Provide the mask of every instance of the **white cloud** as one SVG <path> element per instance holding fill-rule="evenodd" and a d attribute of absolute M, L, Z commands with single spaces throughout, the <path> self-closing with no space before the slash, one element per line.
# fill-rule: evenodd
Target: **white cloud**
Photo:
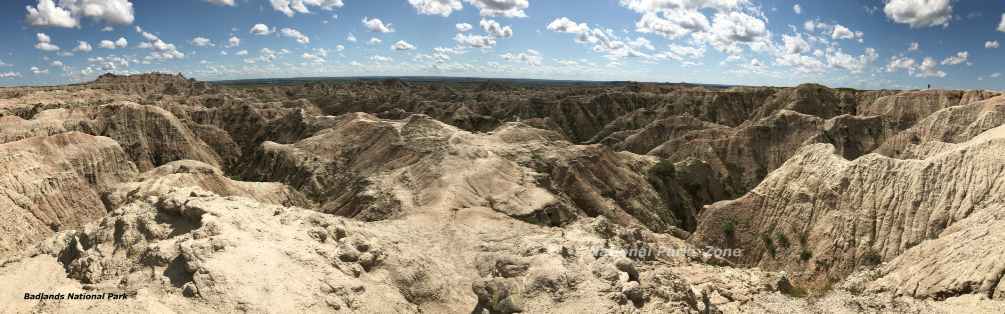
<path fill-rule="evenodd" d="M 883 10 L 887 17 L 897 23 L 908 24 L 912 28 L 919 28 L 937 26 L 948 26 L 952 18 L 952 9 L 951 0 L 889 0 L 884 7 Z"/>
<path fill-rule="evenodd" d="M 201 47 L 215 46 L 210 39 L 202 37 L 194 37 L 190 42 L 190 44 L 194 46 Z"/>
<path fill-rule="evenodd" d="M 51 43 L 51 38 L 47 35 L 43 33 L 36 33 L 37 41 L 38 41 L 34 47 L 39 50 L 46 51 L 56 51 L 60 50 L 60 47 Z"/>
<path fill-rule="evenodd" d="M 877 59 L 879 58 L 874 48 L 866 48 L 864 54 L 857 57 L 847 54 L 839 50 L 833 51 L 826 56 L 827 64 L 832 67 L 847 70 L 853 73 L 862 73 L 866 67 Z"/>
<path fill-rule="evenodd" d="M 371 19 L 368 17 L 364 17 L 362 22 L 367 29 L 372 32 L 386 33 L 390 33 L 394 32 L 391 22 L 385 25 L 380 19 L 376 18 Z"/>
<path fill-rule="evenodd" d="M 683 46 L 675 44 L 670 44 L 669 47 L 670 51 L 674 54 L 671 56 L 676 56 L 679 61 L 683 59 L 698 59 L 704 57 L 705 50 L 704 47 L 699 47 Z"/>
<path fill-rule="evenodd" d="M 696 34 L 698 39 L 709 44 L 714 48 L 722 52 L 732 55 L 736 55 L 741 53 L 742 49 L 738 44 L 744 44 L 752 48 L 761 45 L 770 45 L 770 32 L 768 32 L 765 21 L 742 12 L 729 12 L 727 13 L 716 13 L 713 19 L 711 30 L 706 33 Z"/>
<path fill-rule="evenodd" d="M 892 57 L 890 63 L 886 67 L 886 72 L 895 72 L 899 70 L 906 70 L 912 72 L 917 62 L 913 59 L 901 56 L 896 57 Z"/>
<path fill-rule="evenodd" d="M 271 34 L 275 32 L 274 28 L 270 29 L 267 25 L 259 23 L 260 24 L 256 24 L 250 29 L 249 33 L 260 36 L 266 36 Z"/>
<path fill-rule="evenodd" d="M 61 61 L 57 60 L 50 63 L 50 66 L 55 67 L 63 67 L 64 65 L 65 64 Z"/>
<path fill-rule="evenodd" d="M 654 33 L 672 39 L 676 39 L 687 34 L 708 31 L 711 27 L 708 18 L 703 14 L 696 10 L 675 10 L 666 12 L 659 13 L 648 12 L 644 14 L 640 20 L 636 22 L 636 31 L 643 33 Z"/>
<path fill-rule="evenodd" d="M 116 49 L 116 46 L 114 42 L 109 40 L 101 40 L 103 41 L 99 42 L 99 47 L 105 49 Z"/>
<path fill-rule="evenodd" d="M 1000 21 L 998 26 L 997 26 L 996 30 L 1000 32 L 1005 32 L 1005 13 L 1003 13 L 1002 16 L 1001 21 Z"/>
<path fill-rule="evenodd" d="M 342 0 L 270 0 L 273 9 L 282 13 L 289 17 L 293 17 L 296 13 L 307 14 L 311 13 L 308 6 L 320 7 L 321 9 L 330 11 L 342 7 L 344 4 Z"/>
<path fill-rule="evenodd" d="M 694 10 L 695 9 L 708 9 L 725 10 L 734 9 L 750 3 L 746 0 L 621 0 L 619 4 L 640 13 L 659 11 L 668 11 L 682 9 Z"/>
<path fill-rule="evenodd" d="M 495 46 L 496 42 L 495 38 L 488 36 L 476 35 L 458 34 L 453 38 L 459 45 L 468 47 L 481 48 L 487 48 Z"/>
<path fill-rule="evenodd" d="M 963 52 L 959 52 L 955 55 L 948 57 L 941 62 L 942 65 L 957 65 L 968 61 L 969 53 L 966 51 L 961 51 Z"/>
<path fill-rule="evenodd" d="M 124 48 L 128 46 L 128 41 L 124 37 L 120 37 L 120 38 L 116 40 L 115 45 L 118 48 Z"/>
<path fill-rule="evenodd" d="M 228 41 L 227 45 L 225 45 L 225 48 L 232 48 L 240 46 L 241 41 L 240 38 L 236 37 L 237 36 L 233 36 L 229 38 Z"/>
<path fill-rule="evenodd" d="M 991 78 L 997 78 L 1001 77 L 1002 74 L 999 72 L 995 72 L 990 75 Z"/>
<path fill-rule="evenodd" d="M 459 11 L 463 9 L 463 6 L 460 0 L 408 0 L 409 3 L 416 9 L 419 14 L 428 15 L 440 15 L 447 18 L 453 11 Z"/>
<path fill-rule="evenodd" d="M 521 52 L 517 54 L 509 53 L 504 54 L 499 56 L 508 61 L 515 62 L 523 62 L 533 66 L 541 66 L 543 59 L 541 55 L 537 50 L 529 49 L 525 52 Z"/>
<path fill-rule="evenodd" d="M 416 48 L 415 46 L 405 41 L 401 40 L 399 40 L 391 46 L 392 51 L 393 50 L 399 51 L 408 50 L 415 50 Z"/>
<path fill-rule="evenodd" d="M 291 28 L 284 28 L 280 30 L 281 35 L 284 37 L 294 38 L 298 43 L 305 44 L 310 44 L 310 38 L 299 31 L 295 29 Z"/>
<path fill-rule="evenodd" d="M 31 26 L 46 27 L 58 27 L 71 28 L 80 26 L 80 19 L 86 17 L 97 21 L 111 24 L 124 25 L 132 24 L 135 19 L 133 5 L 129 0 L 60 0 L 58 5 L 52 0 L 38 0 L 36 7 L 26 6 L 27 13 L 26 20 Z"/>
<path fill-rule="evenodd" d="M 46 69 L 40 69 L 37 67 L 34 66 L 30 68 L 30 70 L 31 72 L 36 75 L 41 75 L 48 74 L 50 70 Z"/>
<path fill-rule="evenodd" d="M 529 7 L 529 0 L 464 0 L 474 6 L 480 9 L 480 16 L 496 16 L 514 18 L 522 18 L 527 16 L 524 10 Z"/>
<path fill-rule="evenodd" d="M 379 55 L 375 55 L 370 58 L 371 61 L 378 63 L 388 63 L 393 62 L 393 58 L 381 56 Z"/>
<path fill-rule="evenodd" d="M 173 60 L 185 58 L 185 54 L 179 51 L 174 44 L 165 42 L 155 35 L 145 31 L 137 25 L 136 30 L 148 41 L 139 43 L 138 48 L 151 50 L 150 54 L 144 58 L 145 61 L 160 60 Z M 124 42 L 124 38 L 119 40 Z"/>
<path fill-rule="evenodd" d="M 203 0 L 211 4 L 225 6 L 235 6 L 235 0 Z"/>
<path fill-rule="evenodd" d="M 373 45 L 377 45 L 382 43 L 383 42 L 380 38 L 374 37 L 372 37 L 368 42 L 368 44 Z"/>
<path fill-rule="evenodd" d="M 357 38 L 351 33 L 349 33 L 346 38 L 347 41 L 355 43 L 356 41 L 357 43 Z"/>
<path fill-rule="evenodd" d="M 853 39 L 855 36 L 855 34 L 847 28 L 840 24 L 836 24 L 831 35 L 831 39 Z"/>
<path fill-rule="evenodd" d="M 562 17 L 552 21 L 552 22 L 547 25 L 547 29 L 551 31 L 565 33 L 573 33 L 577 34 L 582 33 L 589 31 L 589 26 L 585 23 L 580 23 L 578 24 L 566 17 Z"/>
<path fill-rule="evenodd" d="M 912 42 L 909 47 L 908 50 L 909 51 L 918 51 L 920 48 L 920 44 L 917 42 Z"/>
<path fill-rule="evenodd" d="M 999 42 L 997 41 L 986 41 L 984 45 L 985 48 L 990 49 L 994 49 L 999 48 Z"/>
<path fill-rule="evenodd" d="M 19 72 L 0 72 L 0 78 L 12 78 L 21 77 L 21 73 Z"/>
<path fill-rule="evenodd" d="M 243 56 L 248 55 L 248 51 L 246 50 L 241 50 L 237 52 L 236 55 L 241 56 Z"/>
<path fill-rule="evenodd" d="M 793 54 L 801 54 L 810 51 L 810 45 L 803 39 L 802 34 L 797 34 L 793 36 L 783 34 L 782 38 L 786 53 Z"/>
<path fill-rule="evenodd" d="M 926 57 L 918 68 L 919 72 L 915 75 L 918 77 L 944 77 L 948 74 L 938 69 L 937 68 L 937 63 L 934 59 L 930 57 Z"/>
<path fill-rule="evenodd" d="M 797 4 L 793 5 L 793 10 L 797 15 L 802 14 L 802 9 L 800 5 L 801 4 Z"/>
<path fill-rule="evenodd" d="M 83 52 L 85 53 L 90 52 L 94 49 L 93 48 L 88 42 L 84 41 L 78 41 L 78 46 L 73 49 L 73 51 L 78 52 Z"/>
<path fill-rule="evenodd" d="M 513 36 L 513 32 L 510 26 L 502 26 L 497 22 L 493 20 L 488 20 L 482 19 L 479 24 L 484 31 L 494 37 L 499 38 L 509 38 Z"/>

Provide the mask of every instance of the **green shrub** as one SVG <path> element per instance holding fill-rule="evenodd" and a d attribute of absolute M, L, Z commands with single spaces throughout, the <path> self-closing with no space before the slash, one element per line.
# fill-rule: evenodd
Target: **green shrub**
<path fill-rule="evenodd" d="M 790 243 L 789 240 L 785 234 L 777 231 L 776 236 L 776 241 L 780 247 L 786 249 L 790 247 Z"/>
<path fill-rule="evenodd" d="M 812 258 L 813 255 L 812 252 L 804 248 L 800 254 L 800 259 L 803 261 L 807 261 Z"/>
<path fill-rule="evenodd" d="M 735 225 L 734 221 L 730 220 L 728 220 L 722 223 L 722 229 L 725 235 L 729 237 L 733 237 L 735 234 Z"/>
<path fill-rule="evenodd" d="M 676 170 L 673 162 L 669 160 L 664 159 L 655 164 L 650 170 L 650 173 L 658 177 L 665 178 L 669 178 L 674 176 Z"/>

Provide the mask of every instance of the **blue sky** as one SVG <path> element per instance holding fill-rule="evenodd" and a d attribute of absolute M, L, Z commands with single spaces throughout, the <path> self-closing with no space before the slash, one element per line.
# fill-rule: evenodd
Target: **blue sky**
<path fill-rule="evenodd" d="M 186 0 L 164 1 L 109 0 L 19 0 L 0 3 L 0 86 L 74 83 L 89 80 L 103 73 L 179 72 L 201 80 L 312 76 L 419 75 L 680 82 L 788 86 L 811 81 L 835 87 L 877 88 L 916 88 L 931 84 L 937 87 L 1003 89 L 1005 68 L 998 42 L 1005 42 L 1004 1 L 900 0 L 814 1 L 770 0 Z"/>

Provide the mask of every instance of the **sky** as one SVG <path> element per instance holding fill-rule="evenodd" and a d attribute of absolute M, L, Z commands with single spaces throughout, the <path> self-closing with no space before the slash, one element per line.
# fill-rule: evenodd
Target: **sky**
<path fill-rule="evenodd" d="M 844 0 L 840 1 L 780 0 L 171 0 L 11 0 L 0 4 L 0 86 L 65 84 L 89 81 L 104 73 L 131 74 L 156 71 L 175 73 L 206 81 L 257 78 L 363 76 L 447 76 L 591 80 L 620 80 L 722 84 L 790 86 L 808 83 L 867 89 L 902 89 L 932 87 L 960 89 L 1005 89 L 1005 64 L 999 42 L 1005 42 L 1005 1 L 949 0 Z"/>

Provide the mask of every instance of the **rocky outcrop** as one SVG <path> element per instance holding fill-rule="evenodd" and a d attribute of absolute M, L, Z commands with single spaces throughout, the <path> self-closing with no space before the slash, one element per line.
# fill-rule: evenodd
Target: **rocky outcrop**
<path fill-rule="evenodd" d="M 734 260 L 744 264 L 813 274 L 809 280 L 838 280 L 859 268 L 891 260 L 927 240 L 938 238 L 950 227 L 966 219 L 982 208 L 1001 202 L 1005 183 L 1001 179 L 1005 166 L 1000 156 L 1005 150 L 1005 129 L 999 127 L 949 149 L 920 160 L 899 160 L 871 154 L 849 161 L 835 154 L 834 146 L 823 144 L 807 146 L 755 189 L 739 199 L 718 203 L 707 208 L 699 219 L 700 225 L 691 240 L 695 243 L 749 248 L 750 254 Z M 930 287 L 915 287 L 916 291 L 925 291 Z M 727 224 L 733 228 L 731 232 L 723 231 Z"/>
<path fill-rule="evenodd" d="M 106 212 L 106 207 L 101 198 L 101 194 L 119 183 L 131 180 L 136 174 L 136 169 L 116 142 L 107 138 L 73 132 L 49 136 L 35 137 L 0 145 L 0 197 L 0 228 L 2 235 L 0 242 L 0 257 L 9 257 L 62 229 L 79 227 L 102 217 Z"/>

